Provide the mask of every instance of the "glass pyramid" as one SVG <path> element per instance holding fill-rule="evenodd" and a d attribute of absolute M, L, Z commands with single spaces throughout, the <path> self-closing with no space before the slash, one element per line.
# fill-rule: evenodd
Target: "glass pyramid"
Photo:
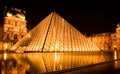
<path fill-rule="evenodd" d="M 44 19 L 36 26 L 25 36 L 12 47 L 11 50 L 22 51 L 44 51 L 42 52 L 46 51 L 44 52 L 51 51 L 100 51 L 100 49 L 93 43 L 88 39 L 81 33 L 76 29 L 69 23 L 63 18 L 55 12 L 53 12 L 50 14 Z"/>

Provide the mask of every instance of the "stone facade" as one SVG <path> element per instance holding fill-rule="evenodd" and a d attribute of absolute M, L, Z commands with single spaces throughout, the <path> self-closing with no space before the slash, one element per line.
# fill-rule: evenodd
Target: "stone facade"
<path fill-rule="evenodd" d="M 7 12 L 7 13 L 5 17 L 4 18 L 4 25 L 0 27 L 0 50 L 5 50 L 11 48 L 13 45 L 14 44 L 19 40 L 25 35 L 27 34 L 27 22 L 24 15 L 21 11 L 17 11 L 13 9 L 11 10 L 16 12 L 15 13 L 13 12 L 9 12 L 11 11 Z"/>
<path fill-rule="evenodd" d="M 109 51 L 114 50 L 120 50 L 120 24 L 118 24 L 116 30 L 116 32 L 114 33 L 106 33 L 94 34 L 89 37 L 90 40 L 94 43 L 102 50 L 108 51 L 111 50 Z"/>

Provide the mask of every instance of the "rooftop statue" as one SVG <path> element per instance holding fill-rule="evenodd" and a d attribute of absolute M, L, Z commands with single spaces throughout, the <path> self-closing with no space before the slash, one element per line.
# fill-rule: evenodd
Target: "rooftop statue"
<path fill-rule="evenodd" d="M 9 17 L 14 16 L 19 18 L 25 20 L 25 11 L 23 11 L 20 9 L 15 8 L 11 8 L 7 13 L 7 17 Z"/>

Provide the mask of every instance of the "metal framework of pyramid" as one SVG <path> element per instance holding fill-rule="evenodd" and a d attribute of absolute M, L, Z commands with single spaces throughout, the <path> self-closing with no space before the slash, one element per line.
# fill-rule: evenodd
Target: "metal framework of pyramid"
<path fill-rule="evenodd" d="M 81 33 L 76 29 L 69 23 L 63 18 L 55 12 L 53 12 L 50 14 L 44 19 L 36 26 L 25 36 L 12 47 L 11 50 L 22 51 L 99 51 L 100 49 L 93 43 L 88 39 Z"/>

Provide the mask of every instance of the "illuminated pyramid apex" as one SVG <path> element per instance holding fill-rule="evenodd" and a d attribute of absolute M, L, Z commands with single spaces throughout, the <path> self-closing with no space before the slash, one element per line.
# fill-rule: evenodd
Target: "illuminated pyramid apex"
<path fill-rule="evenodd" d="M 44 52 L 57 51 L 99 51 L 100 49 L 88 39 L 80 32 L 76 29 L 68 22 L 63 18 L 55 12 L 53 12 L 50 14 L 39 23 L 22 39 L 12 47 L 12 50 L 21 51 L 39 51 L 43 52 L 46 51 Z M 25 44 L 25 45 L 22 44 L 26 43 Z"/>

